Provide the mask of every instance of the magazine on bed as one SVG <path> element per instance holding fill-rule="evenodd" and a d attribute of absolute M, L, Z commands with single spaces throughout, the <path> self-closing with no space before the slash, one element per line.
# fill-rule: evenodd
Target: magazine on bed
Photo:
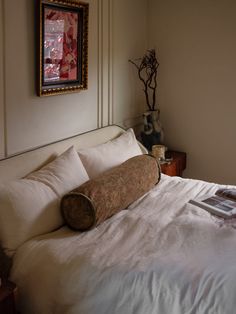
<path fill-rule="evenodd" d="M 226 218 L 235 218 L 236 216 L 236 189 L 232 189 L 222 188 L 218 190 L 217 190 L 215 194 L 210 196 L 211 195 L 206 195 L 199 198 L 189 200 L 190 203 L 198 206 L 212 213 L 213 214 Z"/>

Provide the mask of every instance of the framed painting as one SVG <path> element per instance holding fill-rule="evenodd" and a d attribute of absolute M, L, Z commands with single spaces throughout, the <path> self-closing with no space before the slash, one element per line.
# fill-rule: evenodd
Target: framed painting
<path fill-rule="evenodd" d="M 36 10 L 37 14 L 37 69 L 38 73 L 37 88 L 37 92 L 38 96 L 47 96 L 72 92 L 77 92 L 81 90 L 87 89 L 88 73 L 88 14 L 89 8 L 88 3 L 81 2 L 76 0 L 37 0 Z"/>

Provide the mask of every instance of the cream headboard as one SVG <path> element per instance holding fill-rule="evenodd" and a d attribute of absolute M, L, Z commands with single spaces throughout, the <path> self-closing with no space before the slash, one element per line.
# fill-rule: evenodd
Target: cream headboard
<path fill-rule="evenodd" d="M 41 167 L 55 158 L 59 154 L 63 152 L 68 148 L 73 145 L 78 150 L 85 147 L 89 147 L 104 143 L 118 136 L 125 131 L 125 130 L 118 126 L 114 125 L 98 129 L 82 134 L 68 138 L 58 142 L 34 149 L 18 155 L 4 159 L 0 161 L 0 183 L 10 180 L 24 177 L 29 173 Z M 145 148 L 139 143 L 142 150 L 145 154 L 147 152 Z"/>

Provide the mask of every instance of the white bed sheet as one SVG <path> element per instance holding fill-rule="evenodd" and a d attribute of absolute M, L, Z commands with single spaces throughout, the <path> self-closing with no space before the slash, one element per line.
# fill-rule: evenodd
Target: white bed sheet
<path fill-rule="evenodd" d="M 170 177 L 163 175 L 160 183 L 151 191 L 142 198 L 95 229 L 85 233 L 74 232 L 64 227 L 55 232 L 30 240 L 18 249 L 14 261 L 11 277 L 19 286 L 20 308 L 23 314 L 164 314 L 206 314 L 235 314 L 236 274 L 236 231 L 232 225 L 221 224 L 221 220 L 214 217 L 202 209 L 188 203 L 188 199 L 207 193 L 214 193 L 219 186 L 201 181 Z"/>

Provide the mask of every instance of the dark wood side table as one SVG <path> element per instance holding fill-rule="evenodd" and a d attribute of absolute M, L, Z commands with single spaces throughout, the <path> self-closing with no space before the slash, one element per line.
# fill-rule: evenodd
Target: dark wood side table
<path fill-rule="evenodd" d="M 162 173 L 166 174 L 170 176 L 182 176 L 182 174 L 186 167 L 186 158 L 187 160 L 186 153 L 184 152 L 173 151 L 169 150 L 171 151 L 167 151 L 165 155 L 166 158 L 172 158 L 172 160 L 168 162 L 162 163 L 161 164 L 161 169 Z"/>
<path fill-rule="evenodd" d="M 15 297 L 17 292 L 17 288 L 15 284 L 13 282 L 6 280 L 5 279 L 2 283 L 2 284 L 0 287 L 0 314 L 17 314 L 15 303 Z"/>

